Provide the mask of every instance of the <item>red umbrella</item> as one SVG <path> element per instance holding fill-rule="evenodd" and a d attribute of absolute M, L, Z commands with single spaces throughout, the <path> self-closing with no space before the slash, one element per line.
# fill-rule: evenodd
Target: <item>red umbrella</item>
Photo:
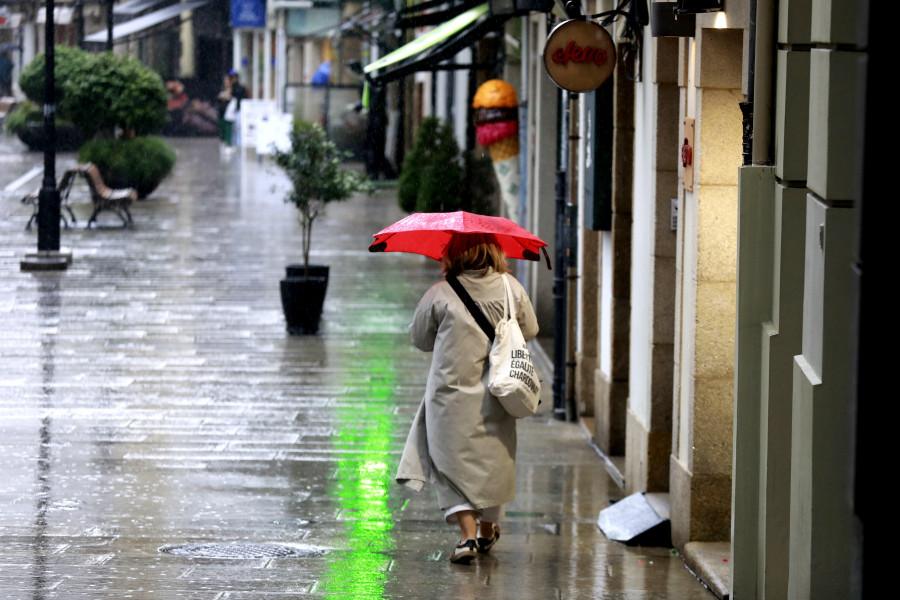
<path fill-rule="evenodd" d="M 462 211 L 444 213 L 415 213 L 373 235 L 375 240 L 369 247 L 369 252 L 405 252 L 421 254 L 440 261 L 446 247 L 455 233 L 482 233 L 495 235 L 508 258 L 516 258 L 536 261 L 540 259 L 538 252 L 542 249 L 549 269 L 550 261 L 545 248 L 547 243 L 506 218 L 480 215 Z"/>

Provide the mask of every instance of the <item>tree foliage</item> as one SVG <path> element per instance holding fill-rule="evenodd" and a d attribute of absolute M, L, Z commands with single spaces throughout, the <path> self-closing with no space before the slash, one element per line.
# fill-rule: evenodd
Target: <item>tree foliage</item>
<path fill-rule="evenodd" d="M 413 147 L 405 156 L 398 182 L 398 198 L 400 206 L 405 212 L 448 212 L 458 210 L 463 189 L 463 166 L 460 159 L 460 151 L 450 124 L 432 116 L 423 119 L 416 134 Z"/>
<path fill-rule="evenodd" d="M 448 212 L 463 210 L 480 214 L 493 214 L 493 201 L 496 189 L 492 163 L 488 157 L 470 152 L 461 153 L 451 125 L 436 117 L 426 117 L 421 123 L 415 137 L 413 149 L 406 154 L 398 182 L 398 200 L 401 208 L 407 212 Z"/>
<path fill-rule="evenodd" d="M 118 128 L 124 138 L 158 133 L 168 117 L 166 92 L 163 81 L 155 72 L 141 64 L 137 59 L 104 52 L 92 56 L 90 61 L 83 63 L 63 84 L 63 96 L 60 102 L 60 108 L 78 126 L 91 135 L 102 131 L 111 137 Z"/>
<path fill-rule="evenodd" d="M 85 68 L 92 59 L 92 55 L 78 47 L 60 46 L 54 46 L 54 82 L 57 105 L 64 96 L 64 83 L 74 77 Z M 41 105 L 45 103 L 46 82 L 45 75 L 45 53 L 39 53 L 22 71 L 19 78 L 19 85 L 23 93 L 36 104 Z"/>
<path fill-rule="evenodd" d="M 171 171 L 176 160 L 176 153 L 163 139 L 155 136 L 144 136 L 127 139 L 102 138 L 87 141 L 78 151 L 78 161 L 95 163 L 102 175 L 106 184 L 114 188 L 133 187 L 137 189 L 140 197 L 146 197 Z"/>
<path fill-rule="evenodd" d="M 342 168 L 341 163 L 347 154 L 340 151 L 334 143 L 328 139 L 325 132 L 319 125 L 297 120 L 290 134 L 291 149 L 286 151 L 276 149 L 273 154 L 275 164 L 285 171 L 292 185 L 292 190 L 284 199 L 297 207 L 302 231 L 302 239 L 304 264 L 308 267 L 312 225 L 328 203 L 347 199 L 359 191 L 371 191 L 370 183 L 364 175 Z"/>
<path fill-rule="evenodd" d="M 124 138 L 158 133 L 168 118 L 167 96 L 163 81 L 155 72 L 141 64 L 137 59 L 108 52 L 92 54 L 75 47 L 57 46 L 54 51 L 54 75 L 57 115 L 72 122 L 90 136 L 102 131 L 111 138 L 118 128 Z M 45 104 L 45 53 L 41 53 L 26 66 L 19 79 L 19 85 L 28 98 L 38 105 Z"/>

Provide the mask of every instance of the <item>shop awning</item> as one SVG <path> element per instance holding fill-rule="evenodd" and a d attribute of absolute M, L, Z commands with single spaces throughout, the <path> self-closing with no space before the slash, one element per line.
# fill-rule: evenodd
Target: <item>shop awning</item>
<path fill-rule="evenodd" d="M 211 0 L 197 0 L 189 2 L 178 3 L 114 26 L 112 37 L 114 41 L 153 27 L 178 16 L 182 13 L 206 5 Z M 103 30 L 85 37 L 85 42 L 107 42 L 107 32 Z"/>
<path fill-rule="evenodd" d="M 494 17 L 490 14 L 488 2 L 469 9 L 436 27 L 427 33 L 364 67 L 363 71 L 369 80 L 378 85 L 394 80 L 417 71 L 437 69 L 438 64 L 450 58 L 491 31 L 498 30 L 506 19 Z"/>
<path fill-rule="evenodd" d="M 128 0 L 120 4 L 115 5 L 113 11 L 115 16 L 134 16 L 144 11 L 155 7 L 170 1 L 171 0 Z"/>

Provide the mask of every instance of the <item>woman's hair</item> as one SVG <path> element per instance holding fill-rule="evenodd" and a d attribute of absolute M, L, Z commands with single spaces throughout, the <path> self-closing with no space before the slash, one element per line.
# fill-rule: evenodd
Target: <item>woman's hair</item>
<path fill-rule="evenodd" d="M 490 267 L 499 273 L 508 273 L 509 271 L 506 257 L 495 235 L 478 233 L 468 234 L 457 234 L 453 235 L 444 252 L 442 259 L 444 267 L 443 271 L 450 275 L 458 275 L 465 270 L 471 270 L 480 271 L 480 275 L 484 276 Z"/>

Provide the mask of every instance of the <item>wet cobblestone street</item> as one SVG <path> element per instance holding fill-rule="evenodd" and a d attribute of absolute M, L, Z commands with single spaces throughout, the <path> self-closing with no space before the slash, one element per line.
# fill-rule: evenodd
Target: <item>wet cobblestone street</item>
<path fill-rule="evenodd" d="M 286 265 L 300 261 L 300 237 L 295 208 L 282 202 L 288 181 L 266 161 L 221 153 L 216 139 L 170 139 L 179 152 L 175 170 L 153 195 L 132 207 L 134 226 L 125 230 L 114 213 L 101 213 L 97 227 L 84 229 L 92 207 L 85 182 L 78 180 L 70 197 L 78 222 L 61 233 L 62 246 L 72 251 L 73 263 L 60 273 L 20 272 L 19 260 L 36 248 L 36 230 L 23 230 L 31 211 L 19 199 L 41 181 L 17 182 L 43 160 L 0 133 L 0 589 L 1 599 L 193 599 L 332 598 L 713 599 L 668 548 L 634 548 L 608 541 L 596 526 L 597 513 L 624 494 L 610 479 L 580 425 L 557 422 L 544 413 L 520 422 L 518 488 L 495 553 L 467 567 L 447 563 L 455 532 L 441 521 L 432 489 L 416 495 L 392 482 L 411 419 L 422 393 L 430 357 L 410 346 L 407 327 L 417 300 L 440 276 L 436 261 L 413 255 L 368 253 L 371 234 L 402 217 L 392 186 L 331 206 L 313 228 L 313 262 L 332 267 L 321 329 L 315 336 L 289 336 L 285 330 L 278 288 Z M 74 156 L 60 154 L 57 174 Z"/>

